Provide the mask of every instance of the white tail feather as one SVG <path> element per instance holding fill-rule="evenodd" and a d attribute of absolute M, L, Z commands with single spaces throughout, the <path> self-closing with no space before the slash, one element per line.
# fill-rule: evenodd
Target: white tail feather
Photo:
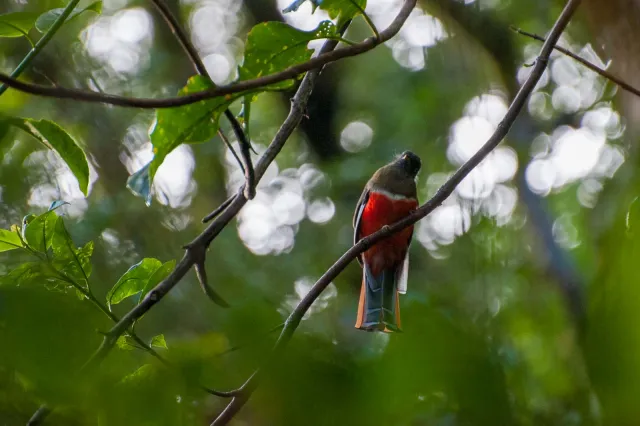
<path fill-rule="evenodd" d="M 409 263 L 409 252 L 406 253 L 402 268 L 398 277 L 397 284 L 397 289 L 400 294 L 406 294 L 407 290 L 408 275 Z"/>

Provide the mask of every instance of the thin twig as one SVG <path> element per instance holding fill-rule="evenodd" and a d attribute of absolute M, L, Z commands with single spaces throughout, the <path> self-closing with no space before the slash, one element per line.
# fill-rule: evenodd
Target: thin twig
<path fill-rule="evenodd" d="M 204 223 L 208 222 L 216 217 L 225 209 L 229 206 L 236 196 L 237 195 L 234 195 L 228 198 L 222 203 L 212 212 L 206 216 L 202 219 L 202 223 Z"/>
<path fill-rule="evenodd" d="M 224 133 L 219 128 L 218 133 L 218 134 L 232 154 L 244 174 L 245 172 L 245 168 L 243 164 L 235 150 Z"/>
<path fill-rule="evenodd" d="M 260 373 L 274 361 L 278 359 L 279 354 L 290 340 L 306 312 L 329 284 L 358 256 L 376 243 L 409 226 L 426 216 L 443 203 L 453 192 L 457 186 L 506 136 L 548 64 L 548 60 L 554 46 L 579 4 L 581 0 L 569 0 L 553 27 L 541 50 L 531 73 L 516 95 L 503 119 L 487 142 L 441 186 L 433 197 L 405 218 L 362 239 L 341 256 L 323 275 L 313 286 L 288 317 L 284 327 L 264 367 L 255 371 L 251 377 L 240 387 L 238 395 L 232 399 L 219 416 L 213 422 L 210 426 L 222 426 L 227 424 L 237 413 L 247 401 L 257 386 Z"/>
<path fill-rule="evenodd" d="M 49 42 L 64 23 L 79 2 L 79 0 L 71 0 L 49 29 L 46 32 L 24 58 L 11 74 L 10 77 L 15 79 L 18 78 L 33 60 L 43 49 Z M 0 95 L 2 95 L 11 85 L 3 84 L 0 87 Z"/>
<path fill-rule="evenodd" d="M 190 104 L 224 95 L 238 93 L 267 86 L 276 83 L 295 78 L 304 73 L 344 58 L 356 56 L 369 51 L 387 41 L 397 33 L 413 8 L 417 0 L 406 0 L 399 13 L 391 24 L 384 30 L 380 32 L 380 38 L 370 37 L 359 43 L 321 54 L 303 63 L 294 65 L 280 72 L 250 80 L 241 81 L 226 85 L 222 85 L 203 91 L 172 98 L 159 99 L 141 98 L 134 98 L 104 94 L 82 90 L 46 86 L 22 82 L 0 72 L 0 81 L 17 90 L 39 96 L 88 102 L 109 104 L 117 106 L 149 109 L 158 108 L 171 108 Z"/>
<path fill-rule="evenodd" d="M 51 413 L 52 409 L 45 405 L 41 405 L 29 420 L 27 423 L 27 426 L 37 426 L 41 424 L 47 416 Z"/>
<path fill-rule="evenodd" d="M 623 89 L 637 96 L 640 96 L 640 90 L 634 87 L 587 60 L 560 46 L 555 46 L 554 49 L 572 58 L 586 67 L 619 86 Z M 530 33 L 514 26 L 510 26 L 510 29 L 517 33 L 541 42 L 545 42 L 546 39 L 536 34 Z"/>

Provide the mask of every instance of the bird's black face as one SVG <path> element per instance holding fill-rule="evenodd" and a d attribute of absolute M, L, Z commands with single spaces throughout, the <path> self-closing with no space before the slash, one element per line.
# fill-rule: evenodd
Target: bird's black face
<path fill-rule="evenodd" d="M 404 151 L 400 156 L 397 161 L 398 165 L 402 167 L 407 174 L 412 177 L 416 177 L 416 176 L 421 168 L 421 160 L 417 155 L 410 151 Z"/>

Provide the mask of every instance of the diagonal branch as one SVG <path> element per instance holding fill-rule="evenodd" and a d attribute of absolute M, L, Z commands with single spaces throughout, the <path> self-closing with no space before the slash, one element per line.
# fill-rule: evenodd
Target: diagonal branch
<path fill-rule="evenodd" d="M 640 90 L 634 87 L 608 72 L 585 59 L 564 48 L 556 45 L 554 48 L 565 55 L 570 57 L 601 76 L 609 80 L 623 89 L 637 96 L 640 96 Z M 510 28 L 515 32 L 541 42 L 545 41 L 546 39 L 536 34 L 530 33 L 519 28 L 512 26 Z"/>
<path fill-rule="evenodd" d="M 516 95 L 507 112 L 494 133 L 484 145 L 442 185 L 432 198 L 405 218 L 362 239 L 341 256 L 323 275 L 313 286 L 288 317 L 284 327 L 263 369 L 256 370 L 246 382 L 238 389 L 238 393 L 210 426 L 222 426 L 228 424 L 247 401 L 257 386 L 262 371 L 276 360 L 291 338 L 306 312 L 329 284 L 358 256 L 376 243 L 409 226 L 426 216 L 445 201 L 453 192 L 459 183 L 504 139 L 547 66 L 550 54 L 581 0 L 569 0 L 544 43 L 531 73 Z"/>
<path fill-rule="evenodd" d="M 215 87 L 207 90 L 173 98 L 158 99 L 142 98 L 132 98 L 115 95 L 103 94 L 81 90 L 57 87 L 52 87 L 22 82 L 0 72 L 0 82 L 20 91 L 39 96 L 88 102 L 109 104 L 117 106 L 151 109 L 156 108 L 169 108 L 192 104 L 203 100 L 210 99 L 220 96 L 242 92 L 259 88 L 287 80 L 296 78 L 301 74 L 321 67 L 344 58 L 356 56 L 369 51 L 390 39 L 397 34 L 418 0 L 405 0 L 398 14 L 392 23 L 376 37 L 370 37 L 361 42 L 338 49 L 325 52 L 303 63 L 292 66 L 280 72 L 258 78 Z"/>

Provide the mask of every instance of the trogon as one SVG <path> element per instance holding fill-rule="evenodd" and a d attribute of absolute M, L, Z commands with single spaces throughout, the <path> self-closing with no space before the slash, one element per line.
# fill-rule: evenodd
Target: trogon
<path fill-rule="evenodd" d="M 390 332 L 401 331 L 398 293 L 406 294 L 408 266 L 408 250 L 413 234 L 413 225 L 375 244 L 359 256 L 358 260 L 363 270 L 363 278 L 355 327 L 362 330 Z M 386 225 L 391 225 L 407 215 L 418 207 L 416 184 L 416 177 L 421 167 L 421 160 L 417 155 L 409 151 L 404 151 L 397 159 L 377 170 L 366 185 L 357 205 L 353 219 L 354 233 L 354 244 L 363 238 L 377 231 Z"/>

